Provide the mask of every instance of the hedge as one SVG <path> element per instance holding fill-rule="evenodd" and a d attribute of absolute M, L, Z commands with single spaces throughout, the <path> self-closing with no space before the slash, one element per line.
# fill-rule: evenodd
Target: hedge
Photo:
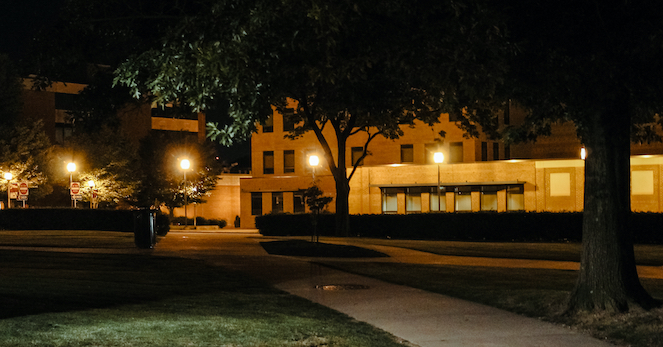
<path fill-rule="evenodd" d="M 94 230 L 107 231 L 134 232 L 134 220 L 133 215 L 134 211 L 130 210 L 79 209 L 64 208 L 52 209 L 16 209 L 0 210 L 0 229 L 13 230 Z M 168 217 L 161 213 L 157 213 L 156 220 L 156 232 L 161 235 L 165 235 L 168 231 L 169 225 Z"/>
<path fill-rule="evenodd" d="M 542 242 L 565 241 L 580 242 L 582 234 L 582 213 L 516 212 L 502 213 L 486 212 L 474 213 L 432 213 L 401 215 L 350 215 L 350 229 L 353 236 L 380 238 L 479 241 L 521 241 Z M 312 232 L 312 216 L 307 214 L 271 214 L 256 217 L 256 226 L 264 236 L 309 236 Z M 663 234 L 661 230 L 663 223 L 663 213 L 633 213 L 630 223 L 633 239 L 637 243 L 663 243 Z M 325 236 L 333 236 L 335 223 L 334 214 L 320 214 L 318 218 L 318 234 Z"/>

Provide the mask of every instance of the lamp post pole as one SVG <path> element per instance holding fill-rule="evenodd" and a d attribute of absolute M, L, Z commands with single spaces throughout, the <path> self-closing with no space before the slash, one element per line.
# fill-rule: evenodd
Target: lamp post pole
<path fill-rule="evenodd" d="M 184 204 L 185 226 L 185 230 L 188 225 L 187 204 L 188 206 L 187 186 L 186 171 L 189 169 L 190 165 L 190 161 L 187 159 L 183 159 L 180 164 L 181 168 L 183 169 L 184 187 L 184 198 L 185 202 Z"/>
<path fill-rule="evenodd" d="M 76 200 L 74 196 L 71 193 L 73 178 L 73 173 L 76 169 L 76 164 L 72 162 L 71 162 L 67 164 L 67 170 L 68 170 L 70 174 L 70 178 L 69 183 L 70 183 L 69 188 L 70 192 L 70 196 L 72 200 L 72 207 L 75 208 L 76 208 Z"/>
<path fill-rule="evenodd" d="M 438 152 L 434 153 L 434 161 L 437 165 L 437 187 L 438 207 L 438 211 L 441 212 L 441 198 L 440 177 L 440 165 L 444 160 L 444 156 L 442 152 Z"/>
<path fill-rule="evenodd" d="M 10 172 L 6 172 L 5 174 L 4 172 L 4 177 L 7 181 L 7 208 L 8 210 L 11 206 L 11 192 L 10 194 L 11 188 L 11 180 L 13 177 L 13 176 Z"/>

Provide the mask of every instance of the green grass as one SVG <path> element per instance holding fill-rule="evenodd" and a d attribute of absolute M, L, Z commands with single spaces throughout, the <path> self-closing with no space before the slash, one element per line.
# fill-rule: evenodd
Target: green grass
<path fill-rule="evenodd" d="M 115 254 L 4 250 L 0 251 L 0 346 L 280 346 L 403 346 L 394 337 L 369 325 L 324 307 L 285 293 L 237 273 L 208 265 L 201 261 L 181 258 L 151 257 L 149 251 L 135 251 L 132 236 L 121 233 L 75 232 L 72 237 L 52 237 L 49 241 L 34 234 L 19 242 L 17 237 L 0 233 L 0 244 L 33 244 L 67 247 L 87 245 L 81 239 L 97 237 L 106 248 L 126 248 L 137 254 Z"/>

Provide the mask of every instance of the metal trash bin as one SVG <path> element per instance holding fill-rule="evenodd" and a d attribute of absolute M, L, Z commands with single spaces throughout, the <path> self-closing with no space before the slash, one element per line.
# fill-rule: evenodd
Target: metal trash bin
<path fill-rule="evenodd" d="M 153 248 L 156 242 L 155 224 L 156 216 L 156 211 L 151 209 L 146 208 L 133 211 L 134 225 L 134 230 L 135 244 L 138 248 L 149 249 Z"/>

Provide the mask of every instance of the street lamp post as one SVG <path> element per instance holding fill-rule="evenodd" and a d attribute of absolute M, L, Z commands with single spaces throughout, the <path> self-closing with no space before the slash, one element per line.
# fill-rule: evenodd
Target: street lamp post
<path fill-rule="evenodd" d="M 88 183 L 88 185 L 90 189 L 90 207 L 91 209 L 95 209 L 96 207 L 96 194 L 94 189 L 95 187 L 95 183 L 93 180 L 89 180 Z"/>
<path fill-rule="evenodd" d="M 4 172 L 4 177 L 7 181 L 7 208 L 8 210 L 11 206 L 11 193 L 10 195 L 11 187 L 11 180 L 13 177 L 13 176 L 10 172 L 6 172 L 5 174 Z"/>
<path fill-rule="evenodd" d="M 308 162 L 312 169 L 313 186 L 315 186 L 315 173 L 316 169 L 319 164 L 319 157 L 316 155 L 310 155 L 309 158 Z M 313 227 L 312 242 L 318 242 L 317 227 L 317 209 L 313 209 L 312 214 L 312 221 Z M 306 199 L 310 199 L 310 196 L 309 198 Z"/>
<path fill-rule="evenodd" d="M 69 186 L 70 190 L 70 194 L 72 201 L 72 207 L 76 208 L 76 200 L 72 194 L 71 196 L 71 191 L 73 179 L 73 173 L 76 169 L 76 164 L 72 162 L 69 162 L 66 167 L 68 172 L 70 173 L 70 178 L 69 182 L 70 184 Z"/>
<path fill-rule="evenodd" d="M 182 159 L 180 163 L 180 167 L 182 168 L 184 175 L 183 174 L 184 180 L 184 196 L 185 202 L 184 206 L 185 222 L 185 230 L 188 225 L 187 204 L 188 206 L 187 185 L 186 172 L 190 167 L 190 161 L 187 159 Z"/>
<path fill-rule="evenodd" d="M 440 177 L 440 165 L 444 160 L 444 154 L 441 152 L 435 152 L 434 155 L 434 161 L 437 165 L 437 185 L 438 207 L 438 211 L 442 212 L 441 211 L 441 198 Z"/>

